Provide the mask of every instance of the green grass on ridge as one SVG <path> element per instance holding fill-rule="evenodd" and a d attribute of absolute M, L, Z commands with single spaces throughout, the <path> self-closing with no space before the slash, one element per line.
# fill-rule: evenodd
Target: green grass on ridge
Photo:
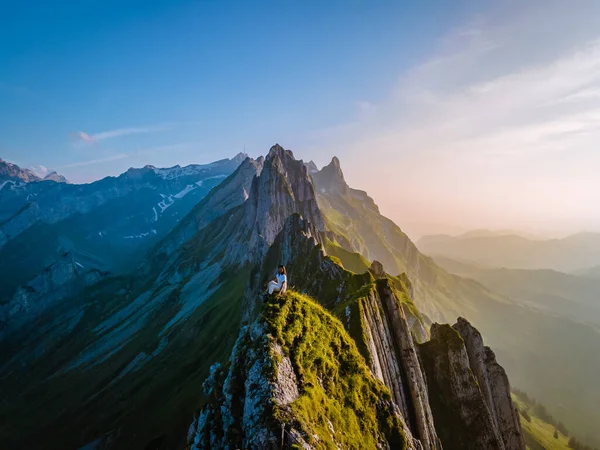
<path fill-rule="evenodd" d="M 393 449 L 406 449 L 406 438 L 400 420 L 387 409 L 379 406 L 381 400 L 391 400 L 390 394 L 383 384 L 372 376 L 354 341 L 348 334 L 340 322 L 316 302 L 305 296 L 289 290 L 285 297 L 266 300 L 264 313 L 270 333 L 282 347 L 291 360 L 298 378 L 300 389 L 300 396 L 291 406 L 297 427 L 303 430 L 310 438 L 316 434 L 319 439 L 310 443 L 319 449 L 377 449 L 384 435 Z"/>

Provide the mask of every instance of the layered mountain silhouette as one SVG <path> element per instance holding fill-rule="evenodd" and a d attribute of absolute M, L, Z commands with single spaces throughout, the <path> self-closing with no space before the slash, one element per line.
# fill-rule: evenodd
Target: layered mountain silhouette
<path fill-rule="evenodd" d="M 418 241 L 418 248 L 427 255 L 447 257 L 462 262 L 493 268 L 526 269 L 547 269 L 565 272 L 584 272 L 600 264 L 600 233 L 580 233 L 559 239 L 533 239 L 509 233 L 504 234 L 478 232 L 480 233 L 468 233 L 458 236 L 439 235 L 425 236 Z"/>
<path fill-rule="evenodd" d="M 227 159 L 204 165 L 158 169 L 152 166 L 130 170 L 118 177 L 108 177 L 90 184 L 79 185 L 51 182 L 6 182 L 0 189 L 0 303 L 5 302 L 13 296 L 17 288 L 27 283 L 67 252 L 77 256 L 77 261 L 88 269 L 127 273 L 147 251 L 178 224 L 187 214 L 210 190 L 233 172 L 246 156 L 239 154 L 231 160 Z"/>
<path fill-rule="evenodd" d="M 2 448 L 194 448 L 222 448 L 525 449 L 518 414 L 511 400 L 508 376 L 471 322 L 482 329 L 486 340 L 495 344 L 508 328 L 503 318 L 520 313 L 525 320 L 531 314 L 474 281 L 448 274 L 423 254 L 394 223 L 382 216 L 371 197 L 346 185 L 337 157 L 322 170 L 295 158 L 292 152 L 275 144 L 265 158 L 219 162 L 222 177 L 159 237 L 130 270 L 82 271 L 79 253 L 67 252 L 20 287 L 6 305 L 19 311 L 18 328 L 12 315 L 6 313 L 0 341 L 0 388 L 5 395 L 0 404 Z M 278 264 L 286 264 L 291 287 L 285 296 L 264 298 L 262 289 Z M 170 180 L 161 170 L 150 167 L 103 182 L 127 184 L 128 178 Z M 519 350 L 503 339 L 505 352 L 498 354 L 501 361 Z M 23 231 L 3 244 L 9 246 Z M 227 175 L 222 167 L 236 166 Z"/>

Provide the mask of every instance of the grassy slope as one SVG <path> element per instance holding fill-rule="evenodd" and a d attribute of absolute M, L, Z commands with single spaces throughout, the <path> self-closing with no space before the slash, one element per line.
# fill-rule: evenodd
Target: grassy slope
<path fill-rule="evenodd" d="M 569 450 L 568 441 L 569 438 L 558 432 L 558 438 L 554 438 L 554 426 L 545 422 L 532 414 L 531 410 L 529 413 L 531 420 L 529 421 L 525 418 L 521 412 L 525 408 L 525 404 L 513 395 L 513 400 L 516 404 L 520 412 L 520 418 L 525 441 L 528 449 L 533 450 Z"/>
<path fill-rule="evenodd" d="M 33 448 L 40 449 L 71 448 L 99 437 L 99 432 L 119 428 L 119 448 L 142 448 L 151 440 L 157 438 L 163 439 L 168 448 L 176 448 L 184 440 L 190 418 L 199 407 L 202 400 L 202 383 L 208 375 L 210 365 L 228 358 L 238 333 L 241 319 L 242 296 L 249 276 L 249 269 L 243 269 L 232 274 L 223 287 L 206 300 L 184 323 L 182 328 L 175 328 L 166 335 L 169 341 L 167 347 L 159 354 L 148 361 L 142 370 L 129 374 L 98 396 L 94 395 L 107 386 L 140 351 L 150 354 L 159 346 L 159 333 L 179 309 L 177 298 L 173 297 L 152 313 L 147 322 L 122 349 L 104 363 L 89 369 L 74 370 L 63 377 L 49 378 L 38 384 L 32 383 L 27 374 L 36 374 L 36 379 L 49 375 L 65 361 L 69 361 L 96 338 L 91 330 L 118 308 L 123 299 L 113 299 L 115 288 L 107 288 L 108 297 L 101 292 L 88 298 L 84 317 L 70 335 L 62 337 L 53 347 L 48 349 L 46 358 L 32 365 L 23 377 L 8 377 L 0 381 L 3 393 L 7 393 L 0 404 L 0 415 L 3 424 L 0 428 L 0 448 Z M 36 343 L 25 341 L 21 343 L 35 348 Z M 46 365 L 49 358 L 55 365 Z"/>
<path fill-rule="evenodd" d="M 298 427 L 311 436 L 318 435 L 319 439 L 311 442 L 317 449 L 334 449 L 339 446 L 349 449 L 376 449 L 384 434 L 394 449 L 406 449 L 406 440 L 402 425 L 397 418 L 387 410 L 377 407 L 380 400 L 391 400 L 390 394 L 383 384 L 373 378 L 353 340 L 346 332 L 341 323 L 310 298 L 291 291 L 283 298 L 272 298 L 265 305 L 265 316 L 271 333 L 290 357 L 301 387 L 300 396 L 291 406 Z"/>
<path fill-rule="evenodd" d="M 338 258 L 345 269 L 355 273 L 364 273 L 370 266 L 369 262 L 359 253 L 351 252 L 330 240 L 326 240 L 325 249 L 328 255 Z"/>

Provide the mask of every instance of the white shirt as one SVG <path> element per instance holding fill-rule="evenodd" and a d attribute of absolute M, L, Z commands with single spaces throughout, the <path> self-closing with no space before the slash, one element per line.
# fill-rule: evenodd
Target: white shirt
<path fill-rule="evenodd" d="M 284 286 L 282 285 L 287 282 L 287 278 L 285 274 L 281 274 L 277 273 L 276 277 L 278 285 L 280 286 Z"/>

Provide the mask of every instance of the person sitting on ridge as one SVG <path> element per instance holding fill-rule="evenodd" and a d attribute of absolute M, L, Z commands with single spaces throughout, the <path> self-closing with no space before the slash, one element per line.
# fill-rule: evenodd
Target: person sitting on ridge
<path fill-rule="evenodd" d="M 276 292 L 283 295 L 287 289 L 287 275 L 285 267 L 286 266 L 280 265 L 278 267 L 277 273 L 274 279 L 269 282 L 267 288 L 267 294 L 271 295 Z"/>

